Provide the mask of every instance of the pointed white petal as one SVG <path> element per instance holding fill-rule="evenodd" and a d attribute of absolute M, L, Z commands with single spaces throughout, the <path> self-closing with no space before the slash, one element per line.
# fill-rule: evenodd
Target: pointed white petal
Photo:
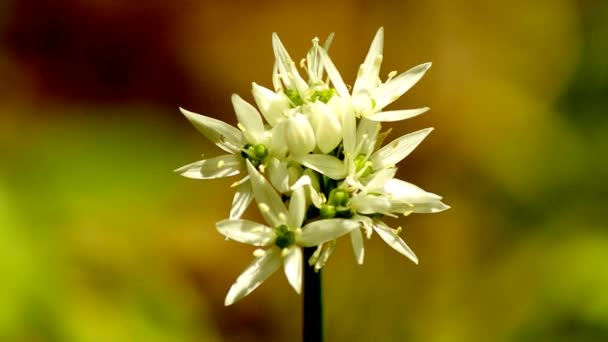
<path fill-rule="evenodd" d="M 328 241 L 333 240 L 361 226 L 360 223 L 354 220 L 342 219 L 324 219 L 312 222 L 303 227 L 301 233 L 296 236 L 296 243 L 301 246 L 308 247 L 315 246 Z"/>
<path fill-rule="evenodd" d="M 185 117 L 192 123 L 194 127 L 208 139 L 226 152 L 237 153 L 244 144 L 242 135 L 239 130 L 224 122 L 213 118 L 191 112 L 182 108 L 179 109 Z"/>
<path fill-rule="evenodd" d="M 283 111 L 289 109 L 290 100 L 283 92 L 276 93 L 271 90 L 253 83 L 252 84 L 252 93 L 256 103 L 261 113 L 269 124 L 273 127 L 281 120 L 285 118 Z"/>
<path fill-rule="evenodd" d="M 356 138 L 358 142 L 366 140 L 361 149 L 358 153 L 368 156 L 374 151 L 375 146 L 381 126 L 379 122 L 366 119 L 362 117 L 357 128 Z"/>
<path fill-rule="evenodd" d="M 267 246 L 275 242 L 276 235 L 274 229 L 252 221 L 246 220 L 233 220 L 230 219 L 217 222 L 216 225 L 218 232 L 228 238 L 239 242 L 249 244 L 255 246 Z"/>
<path fill-rule="evenodd" d="M 364 92 L 368 93 L 377 86 L 380 67 L 382 59 L 384 34 L 382 26 L 377 32 L 370 46 L 370 48 L 364 62 L 360 67 L 353 89 L 353 94 Z"/>
<path fill-rule="evenodd" d="M 247 165 L 251 183 L 255 198 L 258 204 L 261 213 L 269 224 L 273 227 L 275 227 L 286 224 L 287 211 L 281 199 L 275 190 L 265 178 L 258 171 L 247 159 Z"/>
<path fill-rule="evenodd" d="M 431 63 L 425 63 L 412 68 L 378 87 L 374 93 L 373 96 L 376 102 L 376 108 L 380 110 L 397 99 L 401 96 L 421 79 L 427 70 L 431 67 Z"/>
<path fill-rule="evenodd" d="M 390 202 L 387 198 L 373 195 L 357 194 L 351 198 L 348 205 L 358 213 L 363 214 L 367 214 L 386 213 L 390 208 Z"/>
<path fill-rule="evenodd" d="M 338 146 L 342 139 L 342 126 L 335 114 L 332 112 L 331 107 L 321 102 L 317 101 L 311 105 L 311 111 L 310 116 L 311 122 L 315 135 L 317 145 L 323 154 L 327 154 L 332 151 Z"/>
<path fill-rule="evenodd" d="M 306 211 L 306 200 L 304 188 L 299 188 L 295 189 L 292 193 L 289 204 L 289 209 L 287 221 L 287 225 L 292 229 L 296 229 L 301 227 L 303 222 Z"/>
<path fill-rule="evenodd" d="M 399 121 L 411 118 L 424 113 L 428 111 L 430 107 L 421 107 L 421 108 L 402 110 L 388 111 L 375 113 L 365 117 L 369 120 L 380 122 L 392 122 Z"/>
<path fill-rule="evenodd" d="M 249 143 L 254 145 L 262 143 L 264 138 L 264 125 L 261 116 L 255 107 L 244 100 L 237 94 L 233 94 L 231 99 L 236 115 L 244 136 Z"/>
<path fill-rule="evenodd" d="M 279 248 L 274 247 L 266 251 L 264 255 L 254 260 L 241 275 L 237 278 L 236 282 L 232 285 L 225 299 L 225 305 L 228 306 L 248 295 L 280 267 L 282 260 Z"/>
<path fill-rule="evenodd" d="M 436 213 L 444 211 L 450 209 L 451 207 L 438 200 L 430 202 L 413 204 L 411 211 L 415 213 Z"/>
<path fill-rule="evenodd" d="M 278 92 L 283 91 L 283 86 L 280 79 L 278 66 L 278 62 L 275 58 L 275 62 L 273 65 L 272 81 L 275 91 Z"/>
<path fill-rule="evenodd" d="M 287 165 L 287 162 L 278 159 L 273 157 L 274 158 L 270 158 L 266 165 L 266 169 L 265 173 L 269 180 L 272 185 L 276 188 L 279 193 L 285 193 L 289 191 L 289 177 Z"/>
<path fill-rule="evenodd" d="M 385 191 L 390 194 L 395 198 L 407 200 L 413 203 L 420 203 L 427 202 L 431 200 L 440 200 L 441 196 L 427 192 L 419 187 L 413 184 L 404 181 L 399 179 L 391 179 L 386 183 L 385 187 Z"/>
<path fill-rule="evenodd" d="M 285 132 L 285 137 L 289 151 L 296 156 L 304 155 L 312 151 L 316 145 L 316 140 L 313 128 L 307 118 L 301 114 L 297 114 L 288 119 Z"/>
<path fill-rule="evenodd" d="M 302 281 L 303 261 L 303 257 L 301 248 L 297 247 L 293 247 L 291 251 L 284 257 L 284 271 L 287 279 L 289 283 L 295 291 L 299 294 L 301 293 Z"/>
<path fill-rule="evenodd" d="M 336 240 L 331 240 L 333 241 L 329 241 L 327 245 L 322 249 L 318 258 L 316 261 L 314 266 L 317 271 L 324 267 L 335 248 L 336 244 Z"/>
<path fill-rule="evenodd" d="M 383 240 L 391 247 L 408 258 L 416 264 L 418 264 L 418 259 L 414 253 L 404 241 L 398 236 L 394 230 L 390 228 L 380 221 L 375 221 L 374 229 Z"/>
<path fill-rule="evenodd" d="M 284 158 L 288 151 L 288 148 L 286 140 L 286 135 L 288 120 L 281 120 L 273 128 L 271 132 L 272 139 L 270 141 L 270 149 L 269 153 L 279 158 Z"/>
<path fill-rule="evenodd" d="M 372 162 L 374 170 L 379 170 L 386 167 L 390 167 L 394 166 L 410 154 L 426 137 L 434 128 L 427 128 L 399 137 L 386 145 L 371 156 L 370 161 Z"/>
<path fill-rule="evenodd" d="M 351 231 L 349 235 L 350 235 L 352 247 L 358 264 L 363 264 L 364 258 L 364 250 L 363 237 L 360 229 L 356 229 L 352 231 Z"/>
<path fill-rule="evenodd" d="M 301 164 L 325 175 L 330 178 L 338 180 L 346 178 L 347 173 L 343 161 L 342 161 L 335 157 L 328 155 L 312 154 L 308 154 L 297 159 Z"/>
<path fill-rule="evenodd" d="M 307 194 L 309 197 L 310 202 L 312 202 L 317 208 L 321 206 L 322 202 L 319 193 L 319 184 L 318 180 L 315 176 L 310 174 L 315 171 L 308 169 L 304 171 L 304 175 L 299 178 L 293 185 L 291 188 L 293 190 L 300 188 L 304 188 L 308 190 Z"/>
<path fill-rule="evenodd" d="M 289 55 L 276 33 L 273 33 L 272 38 L 273 48 L 278 67 L 279 73 L 284 83 L 288 89 L 296 89 L 300 94 L 304 94 L 308 87 L 307 83 L 300 76 L 295 64 Z"/>
<path fill-rule="evenodd" d="M 343 145 L 344 153 L 354 159 L 356 156 L 353 155 L 355 152 L 357 142 L 356 127 L 356 119 L 354 115 L 348 115 L 351 113 L 347 113 L 343 118 L 343 124 L 342 122 L 343 130 Z"/>
<path fill-rule="evenodd" d="M 251 187 L 251 183 L 248 181 L 246 181 L 240 184 L 239 183 L 237 190 L 234 195 L 231 209 L 230 214 L 230 219 L 239 219 L 248 207 L 254 198 L 253 191 Z"/>
<path fill-rule="evenodd" d="M 366 186 L 367 191 L 372 193 L 377 192 L 384 192 L 384 188 L 387 182 L 394 177 L 397 171 L 397 167 L 393 167 L 389 168 L 385 168 L 373 174 L 369 180 Z"/>
<path fill-rule="evenodd" d="M 175 172 L 187 178 L 200 179 L 212 179 L 232 176 L 240 173 L 245 170 L 243 160 L 240 156 L 234 155 L 223 155 L 221 156 L 200 161 L 186 165 L 175 170 Z"/>
<path fill-rule="evenodd" d="M 339 96 L 346 98 L 350 97 L 348 90 L 339 72 L 324 49 L 320 48 L 319 50 L 321 57 L 321 59 L 324 65 L 328 75 L 331 81 Z"/>
<path fill-rule="evenodd" d="M 357 221 L 361 223 L 361 227 L 365 232 L 367 238 L 370 239 L 373 232 L 373 221 L 370 217 L 366 216 L 358 215 L 354 215 L 352 219 Z"/>

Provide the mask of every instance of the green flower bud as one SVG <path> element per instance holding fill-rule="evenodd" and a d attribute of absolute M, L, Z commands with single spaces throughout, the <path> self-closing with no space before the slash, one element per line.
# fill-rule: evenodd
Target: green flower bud
<path fill-rule="evenodd" d="M 335 206 L 328 204 L 323 204 L 320 209 L 320 214 L 319 216 L 324 219 L 328 218 L 332 218 L 335 217 L 336 213 L 336 209 Z"/>
<path fill-rule="evenodd" d="M 349 200 L 349 196 L 348 192 L 342 189 L 337 189 L 332 190 L 329 196 L 329 198 L 328 202 L 333 205 L 336 206 L 346 206 Z"/>
<path fill-rule="evenodd" d="M 262 144 L 259 144 L 254 146 L 254 151 L 253 155 L 259 160 L 264 160 L 268 154 L 268 150 L 266 146 Z"/>

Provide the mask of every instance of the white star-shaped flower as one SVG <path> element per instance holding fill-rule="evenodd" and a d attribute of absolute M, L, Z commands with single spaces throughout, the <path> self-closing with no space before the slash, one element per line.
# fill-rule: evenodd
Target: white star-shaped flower
<path fill-rule="evenodd" d="M 371 44 L 368 54 L 359 69 L 351 95 L 339 72 L 325 50 L 320 50 L 321 58 L 332 83 L 340 97 L 349 99 L 357 117 L 365 118 L 376 121 L 397 121 L 407 119 L 426 112 L 429 108 L 425 107 L 415 109 L 388 111 L 382 111 L 385 107 L 396 100 L 418 82 L 430 67 L 432 63 L 425 63 L 417 66 L 397 76 L 395 72 L 391 72 L 387 80 L 383 83 L 379 76 L 380 68 L 383 57 L 383 51 L 384 29 L 380 28 Z"/>
<path fill-rule="evenodd" d="M 345 219 L 335 219 L 317 220 L 303 225 L 307 206 L 305 193 L 303 187 L 293 190 L 289 203 L 289 209 L 287 209 L 276 191 L 248 160 L 247 165 L 254 194 L 260 210 L 268 225 L 261 224 L 246 220 L 234 219 L 224 220 L 217 223 L 217 230 L 229 239 L 259 247 L 267 247 L 256 251 L 256 258 L 237 279 L 230 289 L 225 300 L 225 305 L 229 305 L 246 296 L 254 290 L 283 264 L 285 274 L 290 284 L 297 293 L 301 292 L 303 259 L 301 247 L 307 247 L 316 246 L 335 239 L 359 227 L 359 223 Z"/>

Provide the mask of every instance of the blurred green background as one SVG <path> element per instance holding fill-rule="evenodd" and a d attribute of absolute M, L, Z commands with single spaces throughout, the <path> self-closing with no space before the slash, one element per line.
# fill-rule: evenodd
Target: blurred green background
<path fill-rule="evenodd" d="M 294 58 L 303 58 L 312 38 L 337 32 L 330 54 L 350 84 L 378 26 L 384 26 L 386 34 L 383 75 L 429 61 L 435 64 L 420 83 L 390 108 L 432 107 L 428 114 L 391 126 L 395 135 L 431 126 L 437 129 L 400 167 L 399 176 L 443 197 L 453 209 L 437 215 L 414 215 L 391 224 L 403 226 L 405 239 L 422 260 L 417 267 L 375 238 L 367 243 L 366 264 L 357 267 L 348 242 L 342 241 L 324 271 L 326 324 L 328 341 L 608 341 L 608 158 L 608 2 L 557 0 L 525 1 L 393 1 L 275 2 L 66 0 L 62 1 L 2 0 L 0 12 L 0 342 L 117 341 L 290 341 L 300 339 L 300 298 L 290 289 L 282 274 L 276 274 L 248 298 L 226 309 L 222 303 L 229 286 L 251 260 L 252 248 L 222 239 L 213 224 L 228 215 L 231 193 L 225 189 L 234 179 L 204 182 L 179 177 L 171 170 L 207 155 L 220 154 L 177 111 L 178 106 L 235 123 L 229 97 L 234 91 L 252 102 L 251 81 L 270 87 L 272 64 L 271 32 L 277 31 Z M 256 209 L 246 215 L 257 218 Z"/>

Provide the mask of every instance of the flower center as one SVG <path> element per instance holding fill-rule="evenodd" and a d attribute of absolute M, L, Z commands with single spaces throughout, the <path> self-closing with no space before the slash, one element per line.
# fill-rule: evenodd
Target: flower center
<path fill-rule="evenodd" d="M 346 190 L 337 188 L 331 191 L 329 197 L 327 204 L 326 204 L 320 208 L 320 214 L 322 218 L 330 218 L 334 217 L 343 218 L 351 218 L 353 215 L 351 208 L 347 207 L 350 198 L 350 194 Z M 323 214 L 327 215 L 327 217 L 323 217 Z"/>
<path fill-rule="evenodd" d="M 252 164 L 257 168 L 261 164 L 262 164 L 264 160 L 268 155 L 268 150 L 266 146 L 262 144 L 253 145 L 247 144 L 244 149 L 241 153 L 242 157 L 250 160 Z"/>
<path fill-rule="evenodd" d="M 371 163 L 368 162 L 366 156 L 362 154 L 360 154 L 354 159 L 354 163 L 357 173 L 360 177 L 365 177 L 371 174 L 372 170 Z"/>
<path fill-rule="evenodd" d="M 295 233 L 289 229 L 286 225 L 282 225 L 275 228 L 276 239 L 275 240 L 275 245 L 281 249 L 283 249 L 289 247 L 295 243 Z"/>
<path fill-rule="evenodd" d="M 332 97 L 336 94 L 336 90 L 332 88 L 327 89 L 323 90 L 318 90 L 314 92 L 310 99 L 311 102 L 314 102 L 318 100 L 322 102 L 327 104 Z"/>
<path fill-rule="evenodd" d="M 292 108 L 295 107 L 302 105 L 303 105 L 303 101 L 300 96 L 297 90 L 293 89 L 288 89 L 284 91 L 287 97 L 288 97 L 291 102 L 292 106 Z"/>

